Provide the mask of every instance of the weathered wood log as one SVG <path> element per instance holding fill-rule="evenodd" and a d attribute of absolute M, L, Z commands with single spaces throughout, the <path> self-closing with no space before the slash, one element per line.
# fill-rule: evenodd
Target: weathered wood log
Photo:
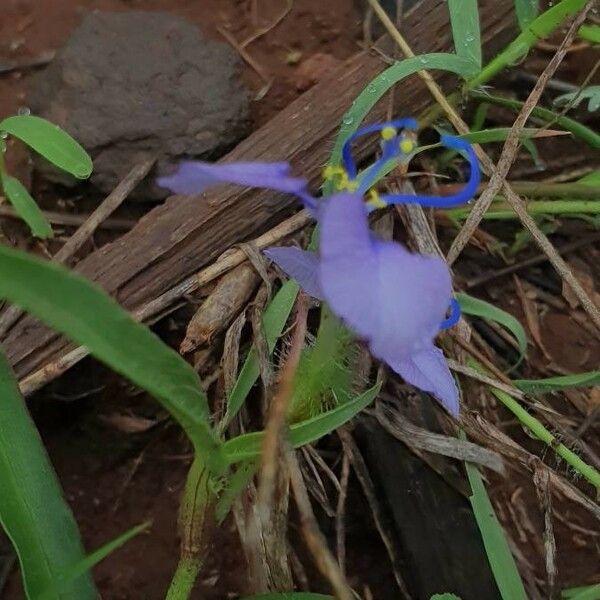
<path fill-rule="evenodd" d="M 122 305 L 131 310 L 141 306 L 212 261 L 229 247 L 257 235 L 289 214 L 298 205 L 292 198 L 264 191 L 227 187 L 211 190 L 199 197 L 174 196 L 142 218 L 134 229 L 116 241 L 101 248 L 79 263 L 76 271 L 94 281 L 117 298 Z M 222 160 L 290 160 L 296 172 L 307 177 L 316 185 L 341 119 L 355 97 L 374 76 L 386 66 L 378 56 L 362 51 L 303 95 L 234 149 Z M 3 342 L 4 348 L 19 377 L 23 377 L 65 354 L 70 347 L 68 342 L 30 317 L 25 317 L 16 325 Z M 404 17 L 401 29 L 415 52 L 451 51 L 452 43 L 446 0 L 421 0 Z M 514 33 L 515 23 L 511 3 L 500 3 L 495 0 L 484 0 L 480 5 L 482 40 L 485 52 L 488 56 L 504 44 Z M 417 77 L 405 82 L 395 96 L 397 115 L 416 115 L 431 102 L 429 93 Z M 369 121 L 383 120 L 387 103 L 381 103 L 372 112 Z M 373 142 L 362 141 L 357 144 L 357 154 L 364 156 L 373 151 Z M 446 84 L 454 79 L 443 74 L 439 80 Z"/>
<path fill-rule="evenodd" d="M 365 415 L 359 421 L 355 434 L 378 497 L 381 501 L 389 529 L 386 533 L 393 541 L 399 556 L 402 577 L 415 600 L 426 600 L 436 593 L 451 592 L 465 599 L 499 600 L 500 596 L 491 571 L 481 536 L 471 507 L 467 499 L 459 490 L 464 487 L 469 490 L 464 476 L 456 468 L 457 462 L 438 456 L 434 456 L 438 468 L 448 473 L 445 479 L 407 447 L 384 430 L 374 418 Z M 422 401 L 429 418 L 420 421 L 418 425 L 436 429 L 436 420 L 427 398 L 423 396 Z M 398 594 L 391 589 L 388 598 L 397 598 Z M 412 410 L 413 419 L 418 411 Z"/>

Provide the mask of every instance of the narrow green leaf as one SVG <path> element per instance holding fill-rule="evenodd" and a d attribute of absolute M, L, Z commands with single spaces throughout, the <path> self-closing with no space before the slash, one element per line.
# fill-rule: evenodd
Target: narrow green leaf
<path fill-rule="evenodd" d="M 466 461 L 465 465 L 472 493 L 469 499 L 482 537 L 492 572 L 503 600 L 527 600 L 524 587 L 513 557 L 511 553 L 502 527 L 497 518 L 477 467 Z"/>
<path fill-rule="evenodd" d="M 473 62 L 480 70 L 482 63 L 479 14 L 478 10 L 477 0 L 448 0 L 448 5 L 456 54 L 461 57 Z"/>
<path fill-rule="evenodd" d="M 501 142 L 506 140 L 512 128 L 504 127 L 499 127 L 497 128 L 492 128 L 475 131 L 457 136 L 472 143 L 480 143 Z M 547 135 L 549 134 L 540 128 L 524 128 L 521 132 L 519 136 L 521 140 L 526 140 L 534 138 L 541 133 L 540 137 L 551 137 L 556 134 Z"/>
<path fill-rule="evenodd" d="M 69 507 L 63 498 L 60 487 L 37 430 L 30 417 L 11 370 L 4 356 L 0 352 L 0 521 L 15 549 L 20 562 L 23 581 L 27 596 L 31 600 L 36 599 L 43 590 L 57 583 L 64 568 L 83 559 L 84 555 L 77 526 Z M 94 600 L 97 596 L 92 579 L 88 574 L 82 574 L 66 586 L 63 593 L 50 596 L 51 600 Z"/>
<path fill-rule="evenodd" d="M 570 588 L 562 591 L 562 595 L 565 600 L 600 600 L 600 583 L 595 585 Z"/>
<path fill-rule="evenodd" d="M 436 594 L 432 596 L 431 596 L 430 600 L 461 600 L 461 598 L 451 593 L 445 593 L 441 594 Z"/>
<path fill-rule="evenodd" d="M 518 343 L 519 353 L 519 358 L 513 368 L 517 366 L 524 358 L 527 350 L 527 336 L 524 329 L 517 319 L 505 311 L 487 302 L 464 293 L 457 293 L 456 297 L 464 314 L 475 316 L 496 322 L 506 328 L 513 336 Z"/>
<path fill-rule="evenodd" d="M 520 422 L 536 438 L 548 446 L 571 467 L 582 476 L 600 492 L 600 473 L 592 466 L 586 463 L 583 459 L 557 439 L 552 432 L 547 429 L 544 425 L 515 399 L 502 390 L 489 386 L 491 392 Z M 472 359 L 468 359 L 467 364 L 486 375 L 490 375 L 481 365 Z"/>
<path fill-rule="evenodd" d="M 30 115 L 8 117 L 0 122 L 0 131 L 4 131 L 21 140 L 49 161 L 61 169 L 68 172 L 78 178 L 85 179 L 89 177 L 94 166 L 91 159 L 83 147 L 61 128 L 42 118 Z"/>
<path fill-rule="evenodd" d="M 370 82 L 354 101 L 351 108 L 344 114 L 329 161 L 329 165 L 336 165 L 340 163 L 342 147 L 348 137 L 354 133 L 371 110 L 386 92 L 394 85 L 409 76 L 421 70 L 443 70 L 452 72 L 465 78 L 472 76 L 477 70 L 477 66 L 471 61 L 452 54 L 438 53 L 433 53 L 405 59 L 387 68 Z M 325 183 L 324 190 L 326 194 L 331 193 L 333 189 L 330 183 Z"/>
<path fill-rule="evenodd" d="M 535 19 L 539 12 L 539 0 L 515 0 L 515 10 L 517 15 L 517 19 L 521 30 L 525 30 Z"/>
<path fill-rule="evenodd" d="M 473 77 L 467 84 L 468 90 L 473 90 L 488 81 L 507 67 L 524 59 L 532 47 L 539 41 L 547 37 L 571 17 L 582 9 L 587 0 L 561 0 L 537 17 L 500 53 Z"/>
<path fill-rule="evenodd" d="M 289 441 L 294 448 L 313 442 L 330 433 L 350 420 L 373 401 L 379 392 L 380 386 L 376 385 L 350 401 L 311 419 L 291 425 L 289 429 Z M 224 451 L 229 462 L 233 463 L 260 456 L 264 431 L 245 434 L 232 439 L 224 444 Z"/>
<path fill-rule="evenodd" d="M 75 342 L 88 348 L 91 354 L 157 398 L 185 430 L 196 447 L 204 452 L 212 469 L 219 469 L 220 447 L 209 424 L 207 397 L 201 390 L 198 376 L 192 367 L 148 329 L 137 322 L 108 295 L 85 279 L 56 264 L 47 262 L 8 247 L 0 246 L 0 296 L 28 311 Z"/>
<path fill-rule="evenodd" d="M 533 394 L 540 393 L 545 393 L 580 387 L 588 387 L 600 385 L 600 371 L 592 371 L 577 374 L 533 380 L 524 379 L 518 380 L 514 380 L 513 384 L 524 392 Z"/>
<path fill-rule="evenodd" d="M 271 593 L 255 595 L 242 598 L 241 600 L 334 600 L 333 596 L 304 592 L 285 592 L 281 593 Z"/>
<path fill-rule="evenodd" d="M 19 216 L 26 222 L 35 236 L 44 239 L 53 237 L 53 232 L 51 227 L 40 208 L 20 181 L 12 176 L 4 175 L 2 178 L 2 186 L 7 198 L 10 202 Z"/>
<path fill-rule="evenodd" d="M 586 185 L 595 186 L 600 186 L 600 170 L 596 170 L 590 173 L 589 173 L 580 179 L 579 178 L 578 183 L 582 183 Z"/>
<path fill-rule="evenodd" d="M 299 287 L 295 281 L 289 279 L 280 289 L 268 305 L 263 315 L 263 325 L 269 351 L 273 351 L 277 340 L 281 335 L 292 309 L 298 293 Z M 249 353 L 228 399 L 226 413 L 220 426 L 221 431 L 230 423 L 232 418 L 238 413 L 259 376 L 260 372 L 258 357 L 253 347 Z"/>
<path fill-rule="evenodd" d="M 132 528 L 106 544 L 67 569 L 61 576 L 59 582 L 54 587 L 43 592 L 36 600 L 49 600 L 64 591 L 67 585 L 77 578 L 89 572 L 92 568 L 133 538 L 149 528 L 151 522 L 147 522 Z"/>
<path fill-rule="evenodd" d="M 558 114 L 550 110 L 537 106 L 532 110 L 532 116 L 542 120 L 546 123 L 551 123 L 560 127 L 568 131 L 594 148 L 600 148 L 600 136 L 597 132 L 573 119 Z M 517 100 L 497 96 L 493 96 L 481 91 L 472 91 L 470 95 L 474 98 L 484 102 L 512 109 L 516 111 L 521 110 L 523 103 Z"/>
<path fill-rule="evenodd" d="M 584 24 L 579 28 L 578 32 L 578 36 L 586 41 L 590 42 L 593 44 L 600 44 L 600 25 Z"/>
<path fill-rule="evenodd" d="M 257 472 L 261 462 L 256 457 L 251 459 L 242 461 L 238 464 L 234 473 L 228 475 L 224 488 L 219 495 L 215 511 L 217 521 L 220 523 L 226 518 L 235 500 L 248 485 L 253 476 Z"/>

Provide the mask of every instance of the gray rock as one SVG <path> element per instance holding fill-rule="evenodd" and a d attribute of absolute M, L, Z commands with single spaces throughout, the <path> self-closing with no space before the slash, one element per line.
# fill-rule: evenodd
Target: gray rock
<path fill-rule="evenodd" d="M 133 11 L 117 13 L 95 12 L 86 17 L 47 69 L 36 76 L 30 90 L 29 103 L 33 113 L 57 123 L 78 140 L 94 159 L 92 182 L 104 192 L 110 192 L 137 160 L 151 153 L 159 154 L 159 172 L 166 164 L 184 156 L 216 158 L 246 135 L 248 127 L 248 95 L 241 82 L 238 57 L 228 45 L 206 39 L 195 26 L 185 19 L 162 13 Z M 160 198 L 161 191 L 149 184 L 138 189 L 138 196 Z"/>

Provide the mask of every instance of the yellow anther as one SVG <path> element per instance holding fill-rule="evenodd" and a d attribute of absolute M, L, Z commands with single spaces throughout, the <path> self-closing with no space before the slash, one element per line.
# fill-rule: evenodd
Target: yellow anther
<path fill-rule="evenodd" d="M 346 174 L 346 171 L 340 166 L 336 166 L 328 165 L 323 171 L 323 177 L 325 180 L 329 180 L 337 176 L 342 176 Z"/>
<path fill-rule="evenodd" d="M 404 154 L 408 154 L 412 152 L 413 151 L 415 147 L 415 143 L 411 140 L 407 138 L 404 138 L 400 143 L 400 149 Z"/>
<path fill-rule="evenodd" d="M 337 191 L 348 191 L 353 192 L 358 190 L 360 186 L 359 181 L 351 180 L 346 170 L 340 166 L 327 166 L 323 171 L 323 179 L 333 181 L 335 187 Z"/>
<path fill-rule="evenodd" d="M 387 126 L 381 130 L 381 137 L 385 140 L 387 141 L 392 139 L 397 135 L 397 131 L 394 127 L 390 126 Z"/>
<path fill-rule="evenodd" d="M 380 198 L 379 193 L 374 189 L 369 190 L 367 204 L 375 208 L 383 208 L 387 206 L 386 202 Z"/>

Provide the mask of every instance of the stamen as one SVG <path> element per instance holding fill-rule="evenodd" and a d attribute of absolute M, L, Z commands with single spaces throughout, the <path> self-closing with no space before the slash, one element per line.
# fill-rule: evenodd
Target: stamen
<path fill-rule="evenodd" d="M 387 206 L 386 202 L 382 200 L 379 194 L 376 189 L 370 189 L 368 195 L 368 199 L 366 203 L 369 207 L 373 207 L 373 209 L 383 208 Z"/>
<path fill-rule="evenodd" d="M 397 136 L 397 130 L 392 126 L 385 126 L 381 131 L 381 136 L 385 141 L 390 140 Z"/>
<path fill-rule="evenodd" d="M 406 154 L 410 154 L 414 149 L 415 148 L 415 144 L 413 140 L 407 138 L 403 138 L 400 142 L 399 146 L 402 153 Z"/>
<path fill-rule="evenodd" d="M 477 191 L 481 179 L 478 160 L 474 150 L 470 143 L 460 138 L 454 136 L 442 135 L 440 140 L 442 146 L 456 150 L 460 150 L 466 153 L 470 167 L 470 174 L 468 180 L 462 189 L 457 193 L 450 196 L 393 194 L 385 195 L 382 198 L 389 204 L 419 204 L 424 207 L 445 208 L 453 207 L 467 202 L 473 198 Z"/>

